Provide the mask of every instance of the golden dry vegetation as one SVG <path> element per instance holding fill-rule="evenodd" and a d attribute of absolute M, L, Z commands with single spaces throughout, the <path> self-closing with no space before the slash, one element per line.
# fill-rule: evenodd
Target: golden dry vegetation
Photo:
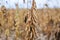
<path fill-rule="evenodd" d="M 39 9 L 36 9 L 36 5 L 33 3 L 35 3 L 33 0 L 32 7 L 31 9 L 19 9 L 18 5 L 16 5 L 16 9 L 6 9 L 3 5 L 0 9 L 0 40 L 60 40 L 60 9 L 58 8 L 53 8 L 55 9 L 51 8 L 53 9 L 49 8 Z"/>
<path fill-rule="evenodd" d="M 16 40 L 18 40 L 18 38 L 17 37 L 19 37 L 20 36 L 20 38 L 22 38 L 22 40 L 25 39 L 25 36 L 27 35 L 27 32 L 25 30 L 27 30 L 26 27 L 30 24 L 27 24 L 27 26 L 26 26 L 26 24 L 24 20 L 25 20 L 25 16 L 26 16 L 26 14 L 29 13 L 27 12 L 27 9 L 19 9 L 19 13 L 17 14 L 15 9 L 7 9 L 6 13 L 3 13 L 3 11 L 1 11 L 1 9 L 0 9 L 0 37 L 1 35 L 5 34 L 5 36 L 7 36 L 7 38 L 13 35 L 13 34 L 10 33 L 15 33 L 14 36 L 15 37 L 15 34 L 17 39 Z M 54 29 L 55 32 L 57 32 L 57 30 L 60 28 L 57 29 L 57 26 L 60 25 L 60 24 L 56 25 L 56 23 L 60 22 L 60 11 L 59 11 L 60 9 L 57 8 L 57 9 L 38 9 L 36 10 L 36 15 L 37 15 L 38 23 L 39 23 L 40 27 L 38 26 L 38 28 L 41 28 L 37 30 L 39 30 L 42 29 L 44 31 L 44 33 L 46 33 L 46 34 L 51 35 L 49 34 L 52 30 L 54 25 L 56 28 Z M 51 24 L 50 23 L 48 24 L 48 23 L 50 20 L 53 20 L 54 21 L 54 24 L 51 23 Z M 47 26 L 49 26 L 47 30 Z M 19 15 L 19 16 L 16 16 L 16 15 Z M 51 25 L 53 25 L 52 27 Z M 37 34 L 41 32 L 39 32 Z M 26 40 L 28 40 L 27 38 Z M 15 16 L 16 16 L 16 19 Z M 28 28 L 29 31 L 29 28 Z M 55 30 L 56 29 L 56 31 Z M 29 10 L 30 10 L 30 9 Z M 15 14 L 16 14 L 16 15 Z M 15 21 L 16 20 L 16 21 Z M 51 26 L 51 27 L 50 26 Z M 3 34 L 2 34 L 3 33 Z M 15 39 L 15 38 L 14 39 Z M 7 39 L 8 40 L 8 39 Z"/>

